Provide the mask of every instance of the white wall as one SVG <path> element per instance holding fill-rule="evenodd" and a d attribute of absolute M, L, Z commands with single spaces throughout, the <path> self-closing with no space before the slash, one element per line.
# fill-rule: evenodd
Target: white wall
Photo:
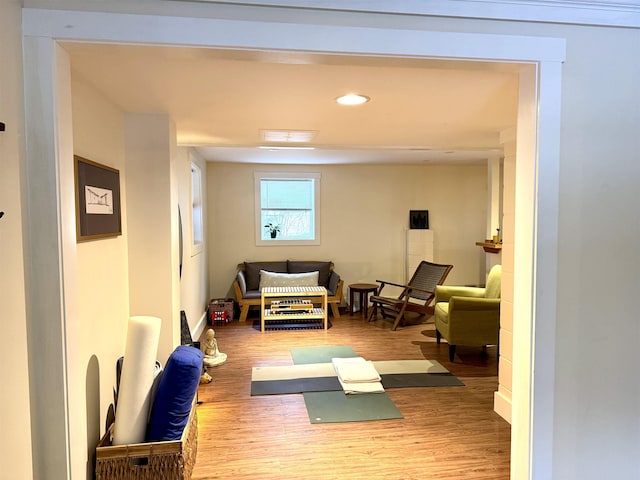
<path fill-rule="evenodd" d="M 92 478 L 95 447 L 103 432 L 108 405 L 112 403 L 115 380 L 115 362 L 124 352 L 129 306 L 128 204 L 127 183 L 137 192 L 149 187 L 150 175 L 137 183 L 127 182 L 124 113 L 79 77 L 71 77 L 66 57 L 62 55 L 57 61 L 60 123 L 64 128 L 60 145 L 61 156 L 60 181 L 54 183 L 60 190 L 62 225 L 61 241 L 65 251 L 64 290 L 66 323 L 63 331 L 54 329 L 64 340 L 64 355 L 59 363 L 37 362 L 50 357 L 42 354 L 49 349 L 46 342 L 32 342 L 32 364 L 39 377 L 56 379 L 45 384 L 39 380 L 37 396 L 42 404 L 55 412 L 56 426 L 42 428 L 46 421 L 35 428 L 40 440 L 33 451 L 40 452 L 33 474 L 31 467 L 30 422 L 27 383 L 25 322 L 2 322 L 16 327 L 10 347 L 16 347 L 15 360 L 19 361 L 20 345 L 24 356 L 25 369 L 10 369 L 9 385 L 15 387 L 16 395 L 5 400 L 11 420 L 3 418 L 3 426 L 8 426 L 10 444 L 2 451 L 13 454 L 6 462 L 10 478 L 43 478 L 47 475 L 63 476 L 66 471 L 72 478 Z M 75 244 L 75 227 L 73 153 L 120 170 L 123 236 Z M 153 257 L 148 251 L 154 251 L 149 243 L 144 244 L 144 252 L 135 258 L 161 259 L 166 271 L 176 272 L 158 276 L 141 289 L 152 296 L 164 289 L 170 293 L 158 296 L 171 307 L 164 326 L 165 337 L 159 358 L 163 361 L 179 340 L 178 289 L 177 256 L 177 208 L 174 216 L 171 205 L 177 206 L 177 188 L 189 190 L 190 178 L 184 186 L 176 173 L 179 160 L 169 120 L 164 117 L 164 138 L 155 137 L 154 142 L 166 145 L 162 183 L 165 187 L 162 198 L 167 207 L 159 213 L 167 232 L 156 237 L 162 245 L 168 245 L 166 254 Z M 18 303 L 2 302 L 8 308 L 24 307 L 24 295 L 14 282 L 22 273 L 15 271 L 15 277 L 1 277 L 12 283 L 6 289 Z M 31 335 L 39 339 L 45 326 L 49 329 L 55 316 L 38 315 L 33 319 Z M 6 208 L 10 221 L 21 205 L 9 203 L 10 195 L 19 193 L 19 183 L 15 181 L 1 192 L 7 196 Z M 157 230 L 157 216 L 137 216 L 137 226 L 146 231 Z M 204 276 L 201 268 L 193 275 L 192 286 L 205 299 Z M 66 400 L 69 409 L 54 407 L 53 400 L 63 395 L 63 384 L 67 386 Z M 60 423 L 66 423 L 68 439 L 58 433 Z M 56 466 L 47 463 L 50 455 L 56 456 Z M 44 413 L 37 407 L 37 419 Z M 12 371 L 21 374 L 13 380 Z M 67 445 L 69 458 L 63 453 Z M 18 119 L 9 123 L 19 125 Z"/>
<path fill-rule="evenodd" d="M 640 389 L 634 352 L 640 339 L 640 325 L 634 300 L 640 281 L 640 257 L 637 252 L 640 229 L 640 211 L 637 207 L 637 192 L 640 175 L 640 165 L 637 160 L 640 149 L 640 93 L 635 84 L 640 75 L 640 63 L 634 51 L 640 47 L 640 30 L 522 23 L 464 21 L 456 24 L 465 30 L 562 37 L 567 38 L 567 59 L 563 66 L 561 149 L 559 196 L 557 304 L 556 345 L 535 345 L 539 355 L 555 355 L 554 428 L 552 478 L 571 480 L 600 479 L 614 474 L 619 478 L 640 478 L 640 462 L 637 455 L 640 442 Z M 546 318 L 538 317 L 539 328 L 545 328 Z M 514 316 L 514 330 L 519 319 Z"/>
<path fill-rule="evenodd" d="M 563 70 L 563 86 L 559 199 L 560 217 L 558 236 L 549 240 L 558 246 L 557 323 L 556 350 L 551 349 L 556 385 L 552 400 L 555 404 L 552 477 L 565 480 L 606 478 L 612 474 L 619 478 L 637 478 L 640 474 L 637 447 L 640 443 L 640 386 L 634 354 L 640 336 L 635 297 L 640 278 L 640 258 L 637 254 L 640 222 L 636 199 L 640 165 L 636 160 L 640 145 L 639 91 L 635 84 L 640 75 L 637 53 L 640 46 L 640 32 L 636 30 L 520 22 L 486 21 L 402 15 L 391 16 L 325 12 L 317 17 L 308 10 L 303 10 L 301 23 L 319 19 L 326 22 L 431 30 L 560 37 L 567 39 L 567 57 Z M 24 429 L 13 424 L 12 440 L 25 438 Z M 227 271 L 218 276 L 230 284 L 233 271 Z M 28 3 L 52 8 L 51 3 L 33 0 Z M 212 285 L 212 292 L 227 289 L 222 283 Z M 14 11 L 7 17 L 15 26 L 19 23 Z M 548 345 L 536 345 L 537 351 L 544 356 Z M 237 194 L 223 200 L 243 203 Z M 228 231 L 220 228 L 222 235 L 234 235 L 234 230 Z M 20 111 L 7 116 L 19 121 Z M 254 14 L 256 19 L 268 17 L 260 11 Z M 81 8 L 80 2 L 60 2 L 56 4 L 74 3 L 75 8 Z M 356 266 L 349 271 L 368 273 Z M 11 48 L 6 46 L 3 55 L 11 55 Z M 14 59 L 19 56 L 19 47 L 14 47 Z M 283 19 L 277 11 L 270 19 Z M 548 318 L 535 318 L 544 326 Z M 216 202 L 217 208 L 223 208 L 224 203 Z M 156 4 L 147 3 L 147 11 Z M 17 206 L 15 198 L 8 205 Z M 171 4 L 177 9 L 183 5 Z"/>
<path fill-rule="evenodd" d="M 640 46 L 640 30 L 570 28 L 569 61 L 565 64 L 563 94 L 562 162 L 560 166 L 560 199 L 558 279 L 558 319 L 556 357 L 556 390 L 554 468 L 556 478 L 579 479 L 603 478 L 614 473 L 619 478 L 640 478 L 640 385 L 635 351 L 640 340 L 640 327 L 636 300 L 640 283 L 640 256 L 637 251 L 640 234 L 640 210 L 638 206 L 640 131 L 640 90 L 636 87 L 640 74 L 640 63 L 635 52 Z"/>
<path fill-rule="evenodd" d="M 637 252 L 640 229 L 640 211 L 637 207 L 637 192 L 640 175 L 640 165 L 637 160 L 640 149 L 640 93 L 635 84 L 640 75 L 640 63 L 634 51 L 640 47 L 640 30 L 522 23 L 464 21 L 456 24 L 465 30 L 562 37 L 567 38 L 567 59 L 563 66 L 561 149 L 559 196 L 557 304 L 556 345 L 535 345 L 538 355 L 555 355 L 554 428 L 552 478 L 571 480 L 601 479 L 614 474 L 618 478 L 640 478 L 640 462 L 637 455 L 640 442 L 640 393 L 635 354 L 640 335 L 635 298 L 640 280 L 640 257 Z M 539 328 L 545 328 L 546 318 L 538 317 Z M 514 330 L 519 319 L 514 316 Z"/>
<path fill-rule="evenodd" d="M 206 322 L 206 310 L 209 299 L 208 278 L 207 249 L 203 248 L 196 250 L 192 248 L 191 207 L 191 172 L 190 167 L 192 162 L 200 167 L 201 173 L 203 204 L 204 209 L 203 218 L 206 233 L 207 216 L 206 163 L 195 151 L 185 148 L 177 148 L 176 173 L 179 179 L 179 202 L 182 218 L 183 242 L 182 275 L 180 281 L 180 308 L 185 311 L 193 339 L 197 340 L 204 329 Z"/>
<path fill-rule="evenodd" d="M 77 445 L 86 442 L 87 448 L 73 450 L 73 468 L 91 478 L 94 467 L 92 453 L 100 437 L 104 432 L 105 418 L 109 404 L 113 402 L 113 390 L 115 383 L 115 362 L 124 352 L 129 314 L 130 292 L 129 275 L 146 277 L 133 291 L 137 296 L 134 303 L 137 313 L 158 314 L 163 320 L 163 337 L 159 350 L 159 358 L 163 362 L 178 342 L 175 337 L 179 330 L 177 303 L 174 298 L 179 290 L 172 284 L 177 275 L 172 260 L 177 242 L 173 224 L 177 222 L 172 212 L 172 189 L 189 192 L 190 182 L 190 164 L 187 149 L 175 149 L 175 136 L 167 116 L 151 116 L 151 128 L 146 115 L 128 115 L 143 131 L 151 130 L 152 145 L 142 150 L 150 164 L 137 165 L 144 179 L 127 177 L 127 166 L 140 159 L 140 153 L 127 152 L 133 157 L 125 160 L 125 114 L 79 77 L 74 75 L 72 84 L 74 153 L 120 170 L 123 236 L 79 243 L 77 247 L 77 293 L 74 297 L 77 307 L 77 320 L 68 324 L 69 336 L 79 340 L 70 343 L 68 350 L 74 361 L 70 363 L 70 407 L 75 414 L 71 416 L 73 443 Z M 189 257 L 183 266 L 184 278 L 188 286 L 183 292 L 183 302 L 191 308 L 197 321 L 203 314 L 206 295 L 203 255 L 193 260 Z M 130 203 L 127 186 L 138 195 L 149 196 L 152 183 L 159 187 L 161 200 L 153 199 L 153 214 L 143 213 Z M 128 227 L 130 216 L 136 227 L 147 233 L 132 238 Z M 129 255 L 127 239 L 141 247 Z M 159 176 L 154 179 L 149 173 L 149 169 Z M 154 254 L 159 249 L 165 253 Z M 183 208 L 191 205 L 188 200 Z M 99 278 L 100 288 L 95 287 Z"/>
<path fill-rule="evenodd" d="M 77 422 L 78 437 L 89 444 L 87 451 L 92 451 L 104 431 L 105 419 L 108 408 L 113 401 L 113 390 L 116 380 L 115 367 L 117 359 L 124 354 L 129 308 L 128 255 L 127 240 L 127 202 L 124 145 L 124 113 L 77 75 L 72 77 L 73 127 L 74 153 L 90 160 L 118 169 L 120 173 L 122 236 L 78 243 L 77 248 L 77 293 L 74 297 L 77 307 L 77 318 L 69 325 L 78 341 L 70 346 L 76 361 L 71 364 L 74 377 L 71 382 L 70 402 Z M 94 467 L 90 457 L 86 467 L 88 475 Z"/>
<path fill-rule="evenodd" d="M 3 48 L 0 72 L 0 90 L 1 120 L 6 126 L 6 131 L 0 133 L 0 211 L 6 212 L 0 220 L 0 336 L 3 340 L 3 355 L 9 365 L 5 365 L 3 376 L 3 386 L 0 390 L 0 415 L 3 433 L 0 437 L 0 464 L 2 468 L 0 475 L 4 478 L 21 478 L 28 479 L 32 477 L 31 430 L 27 341 L 22 234 L 21 165 L 24 160 L 24 123 L 21 42 L 21 1 L 0 1 L 0 44 Z"/>
<path fill-rule="evenodd" d="M 476 284 L 484 281 L 484 252 L 474 244 L 485 237 L 487 182 L 486 165 L 459 167 L 431 166 L 391 166 L 339 165 L 311 166 L 239 165 L 209 162 L 207 171 L 209 238 L 209 272 L 212 297 L 226 296 L 231 288 L 237 264 L 245 261 L 285 259 L 331 260 L 346 284 L 383 279 L 400 283 L 404 281 L 405 230 L 409 223 L 409 209 L 428 209 L 430 217 L 430 227 L 434 232 L 434 262 L 451 263 L 454 267 L 447 279 L 447 284 Z M 253 171 L 308 171 L 321 173 L 321 244 L 317 246 L 255 246 Z"/>

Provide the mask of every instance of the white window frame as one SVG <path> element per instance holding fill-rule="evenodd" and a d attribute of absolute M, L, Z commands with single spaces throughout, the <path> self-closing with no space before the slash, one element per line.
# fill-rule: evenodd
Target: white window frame
<path fill-rule="evenodd" d="M 320 214 L 321 210 L 320 205 L 321 198 L 320 191 L 321 174 L 313 172 L 254 172 L 254 182 L 255 216 L 254 220 L 255 226 L 255 240 L 257 246 L 275 246 L 298 245 L 320 245 Z M 262 235 L 264 228 L 262 221 L 261 211 L 262 207 L 261 202 L 261 181 L 271 179 L 297 179 L 314 180 L 314 229 L 315 235 L 313 240 L 289 240 L 277 238 L 273 239 L 263 240 Z"/>
<path fill-rule="evenodd" d="M 201 253 L 203 249 L 204 239 L 203 205 L 202 184 L 202 172 L 200 167 L 196 163 L 191 162 L 190 176 L 191 180 L 191 189 L 190 187 L 191 198 L 191 257 Z"/>

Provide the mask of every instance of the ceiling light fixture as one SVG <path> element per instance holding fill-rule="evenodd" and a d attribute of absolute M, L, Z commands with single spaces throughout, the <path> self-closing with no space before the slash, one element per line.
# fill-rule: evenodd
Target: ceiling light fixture
<path fill-rule="evenodd" d="M 271 142 L 300 143 L 310 142 L 315 138 L 317 131 L 295 130 L 262 130 L 262 137 L 264 141 Z"/>
<path fill-rule="evenodd" d="M 354 93 L 345 95 L 336 98 L 336 102 L 342 105 L 359 105 L 367 102 L 371 99 L 365 95 L 357 94 L 352 94 Z"/>

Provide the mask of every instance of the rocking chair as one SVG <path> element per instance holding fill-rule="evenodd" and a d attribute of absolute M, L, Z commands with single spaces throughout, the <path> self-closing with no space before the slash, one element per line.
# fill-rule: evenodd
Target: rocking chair
<path fill-rule="evenodd" d="M 392 329 L 395 331 L 399 324 L 404 321 L 405 312 L 434 315 L 434 308 L 431 303 L 435 296 L 436 286 L 442 284 L 453 267 L 453 265 L 434 264 L 423 260 L 417 268 L 411 279 L 407 285 L 402 285 L 387 281 L 376 280 L 380 285 L 374 296 L 370 298 L 373 305 L 369 312 L 368 321 L 372 321 L 376 316 L 379 309 L 382 315 L 385 320 L 387 315 L 395 317 Z M 403 289 L 398 297 L 389 297 L 381 295 L 383 288 L 387 285 L 398 287 Z"/>

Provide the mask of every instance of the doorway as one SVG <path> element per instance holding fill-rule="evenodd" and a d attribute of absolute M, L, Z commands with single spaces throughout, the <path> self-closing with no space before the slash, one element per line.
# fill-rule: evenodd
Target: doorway
<path fill-rule="evenodd" d="M 410 56 L 456 60 L 519 62 L 529 64 L 521 72 L 517 141 L 516 204 L 516 242 L 514 260 L 515 312 L 524 327 L 514 334 L 519 353 L 513 362 L 518 364 L 513 401 L 512 478 L 530 478 L 532 464 L 537 464 L 539 478 L 548 477 L 551 470 L 554 356 L 539 359 L 534 344 L 554 345 L 555 320 L 555 271 L 559 134 L 559 102 L 564 45 L 549 42 L 535 45 L 516 36 L 384 29 L 366 29 L 344 26 L 324 26 L 292 23 L 284 24 L 203 19 L 189 23 L 184 17 L 142 17 L 132 22 L 132 16 L 94 12 L 52 12 L 29 10 L 24 16 L 25 32 L 25 71 L 34 75 L 25 85 L 25 96 L 33 100 L 26 113 L 28 133 L 34 138 L 45 139 L 40 146 L 27 151 L 27 165 L 36 169 L 48 160 L 52 176 L 60 175 L 62 152 L 74 151 L 68 137 L 69 119 L 59 110 L 57 90 L 67 88 L 68 76 L 54 67 L 65 54 L 55 46 L 58 41 L 109 42 L 128 44 L 196 45 L 213 48 L 234 48 L 259 51 L 291 50 L 291 37 L 296 39 L 295 50 L 313 53 L 330 52 L 354 55 Z M 43 265 L 56 264 L 63 270 L 73 252 L 63 252 L 72 241 L 56 210 L 58 204 L 69 204 L 59 188 L 52 193 L 54 202 L 42 202 L 46 194 L 29 188 L 29 204 L 37 204 L 40 210 L 34 219 L 50 217 L 58 220 L 39 238 L 28 238 L 25 255 L 37 252 L 50 258 Z M 29 285 L 30 298 L 73 295 L 73 278 Z M 63 374 L 54 386 L 55 379 L 32 388 L 31 397 L 47 398 L 51 396 L 68 407 L 69 386 Z M 64 307 L 52 321 L 55 337 L 63 338 L 63 349 L 73 348 L 65 333 L 66 320 L 74 316 Z M 68 464 L 74 464 L 81 455 L 70 446 L 82 444 L 72 434 L 67 441 Z M 53 351 L 50 358 L 44 359 L 51 367 L 66 372 L 66 360 Z M 43 239 L 56 237 L 62 231 L 62 249 L 50 249 Z M 41 112 L 52 112 L 53 123 L 41 122 Z M 533 368 L 550 373 L 543 379 L 533 377 Z M 542 329 L 534 321 L 543 315 L 546 321 Z M 157 26 L 154 30 L 140 29 L 151 21 Z M 545 296 L 535 287 L 543 282 L 546 286 Z M 546 239 L 544 244 L 537 242 L 541 234 Z M 49 70 L 36 67 L 43 64 L 51 66 Z M 545 215 L 537 215 L 543 206 Z M 52 437 L 43 432 L 42 438 Z"/>

